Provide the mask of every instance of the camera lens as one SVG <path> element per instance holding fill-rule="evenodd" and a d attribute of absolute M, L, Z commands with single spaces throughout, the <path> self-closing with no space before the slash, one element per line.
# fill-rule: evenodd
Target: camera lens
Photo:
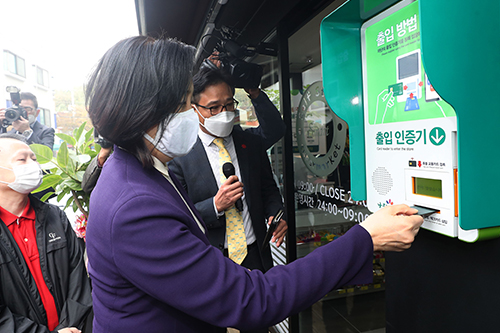
<path fill-rule="evenodd" d="M 11 122 L 12 122 L 16 121 L 19 117 L 19 114 L 17 110 L 12 108 L 5 111 L 5 119 Z"/>

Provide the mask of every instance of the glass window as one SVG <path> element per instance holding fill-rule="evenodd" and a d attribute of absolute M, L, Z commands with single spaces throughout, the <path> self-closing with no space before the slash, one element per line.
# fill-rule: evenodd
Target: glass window
<path fill-rule="evenodd" d="M 45 70 L 37 66 L 37 83 L 45 87 L 48 87 L 48 72 Z"/>
<path fill-rule="evenodd" d="M 16 58 L 16 68 L 17 74 L 23 77 L 26 77 L 25 68 L 25 61 L 23 58 L 17 57 Z"/>
<path fill-rule="evenodd" d="M 45 113 L 43 108 L 39 108 L 40 111 L 38 116 L 37 119 L 41 124 L 45 124 Z"/>
<path fill-rule="evenodd" d="M 240 88 L 236 88 L 234 98 L 239 102 L 238 106 L 237 117 L 239 114 L 239 118 L 236 119 L 236 122 L 240 124 L 243 129 L 254 128 L 259 126 L 257 117 L 252 103 L 245 90 Z"/>
<path fill-rule="evenodd" d="M 26 77 L 25 66 L 25 60 L 22 58 L 8 51 L 4 50 L 4 70 L 5 70 L 11 73 L 16 74 L 23 77 Z"/>
<path fill-rule="evenodd" d="M 15 55 L 9 52 L 5 51 L 4 52 L 4 69 L 12 73 L 16 73 L 16 66 Z"/>
<path fill-rule="evenodd" d="M 43 113 L 44 121 L 44 125 L 51 127 L 51 121 L 50 110 L 48 109 L 41 109 L 40 115 L 41 114 Z"/>

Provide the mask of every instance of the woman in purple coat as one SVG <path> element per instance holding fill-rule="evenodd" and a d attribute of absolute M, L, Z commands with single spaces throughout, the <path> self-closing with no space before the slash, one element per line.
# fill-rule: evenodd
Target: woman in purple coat
<path fill-rule="evenodd" d="M 168 170 L 167 162 L 190 151 L 197 138 L 198 121 L 191 105 L 192 85 L 191 80 L 195 48 L 173 40 L 139 36 L 120 41 L 104 55 L 89 81 L 86 94 L 89 114 L 96 129 L 105 139 L 115 144 L 114 152 L 106 163 L 91 198 L 87 238 L 89 270 L 93 285 L 94 319 L 94 332 L 224 332 L 226 326 L 247 330 L 268 327 L 310 306 L 331 290 L 341 285 L 370 283 L 372 278 L 372 254 L 375 249 L 401 251 L 410 247 L 422 221 L 414 209 L 401 205 L 384 208 L 340 238 L 285 266 L 274 267 L 264 274 L 258 270 L 250 271 L 236 264 L 211 245 L 205 235 L 206 227 L 183 188 Z"/>

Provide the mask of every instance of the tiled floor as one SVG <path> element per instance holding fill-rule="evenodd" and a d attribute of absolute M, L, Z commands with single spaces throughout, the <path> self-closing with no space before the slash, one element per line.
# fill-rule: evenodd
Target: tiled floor
<path fill-rule="evenodd" d="M 309 333 L 385 333 L 385 292 L 377 292 L 368 294 L 354 296 L 319 302 L 315 304 L 309 309 L 300 314 L 300 332 Z"/>

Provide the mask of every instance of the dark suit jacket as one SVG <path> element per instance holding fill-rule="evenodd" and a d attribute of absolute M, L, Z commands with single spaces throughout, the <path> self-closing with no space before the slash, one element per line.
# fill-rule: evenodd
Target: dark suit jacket
<path fill-rule="evenodd" d="M 32 143 L 42 144 L 48 146 L 52 151 L 54 143 L 54 135 L 55 131 L 54 128 L 49 127 L 42 124 L 37 121 L 35 121 L 31 127 L 33 132 L 28 140 L 28 144 L 34 144 Z M 14 128 L 8 132 L 13 133 L 17 132 Z"/>
<path fill-rule="evenodd" d="M 267 228 L 264 220 L 270 216 L 274 216 L 278 210 L 283 208 L 281 196 L 274 180 L 268 157 L 262 143 L 261 137 L 242 131 L 233 131 L 232 134 L 241 174 L 241 181 L 244 185 L 244 192 L 257 242 L 259 249 L 264 241 Z M 225 215 L 218 218 L 214 210 L 213 199 L 218 190 L 217 183 L 213 174 L 211 166 L 201 140 L 199 138 L 193 149 L 188 155 L 172 160 L 169 164 L 169 169 L 174 173 L 188 193 L 195 206 L 200 213 L 208 228 L 208 237 L 211 244 L 222 250 L 224 245 L 226 229 Z M 269 246 L 261 256 L 263 265 L 266 270 L 273 266 Z"/>
<path fill-rule="evenodd" d="M 93 287 L 94 333 L 135 332 L 181 332 L 185 333 L 212 332 L 218 327 L 234 327 L 241 330 L 247 330 L 268 327 L 310 306 L 334 288 L 344 285 L 369 283 L 372 279 L 373 245 L 369 233 L 360 226 L 354 226 L 342 237 L 315 250 L 305 258 L 299 259 L 288 265 L 272 267 L 265 275 L 257 270 L 250 271 L 233 262 L 212 246 L 191 215 L 175 188 L 156 169 L 146 170 L 135 157 L 121 149 L 116 149 L 105 164 L 100 178 L 91 196 L 90 213 L 86 236 L 90 273 Z M 178 180 L 176 185 L 194 213 L 198 214 Z"/>

